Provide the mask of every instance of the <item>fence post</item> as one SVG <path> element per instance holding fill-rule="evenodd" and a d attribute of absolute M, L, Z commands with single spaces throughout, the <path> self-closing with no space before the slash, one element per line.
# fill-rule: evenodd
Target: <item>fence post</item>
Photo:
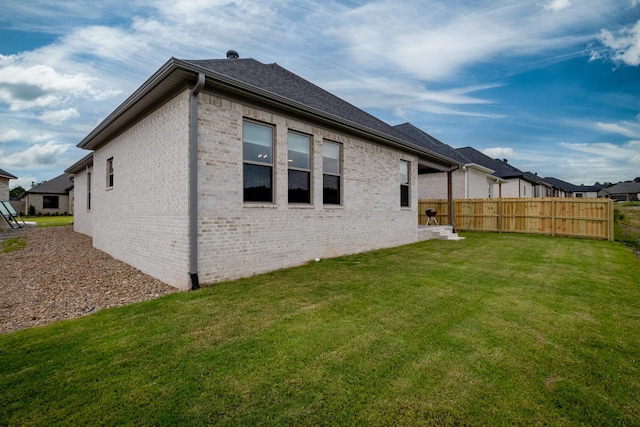
<path fill-rule="evenodd" d="M 501 233 L 502 231 L 502 220 L 503 222 L 502 215 L 502 199 L 501 196 L 498 200 L 498 233 Z"/>
<path fill-rule="evenodd" d="M 608 199 L 609 211 L 609 224 L 608 230 L 609 228 L 609 233 L 608 240 L 613 242 L 614 238 L 614 225 L 615 221 L 614 214 L 614 205 L 612 199 Z"/>
<path fill-rule="evenodd" d="M 551 225 L 552 231 L 551 229 L 552 235 L 553 236 L 555 236 L 555 201 L 556 200 L 552 199 L 551 204 Z"/>

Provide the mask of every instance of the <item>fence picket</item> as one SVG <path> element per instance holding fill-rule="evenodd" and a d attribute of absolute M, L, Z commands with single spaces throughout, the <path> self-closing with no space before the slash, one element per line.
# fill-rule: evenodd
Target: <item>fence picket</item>
<path fill-rule="evenodd" d="M 454 199 L 454 212 L 457 229 L 461 231 L 476 231 L 509 232 L 570 236 L 597 239 L 613 240 L 613 203 L 610 199 L 548 198 L 518 199 Z M 419 200 L 419 224 L 424 225 L 428 221 L 424 210 L 434 207 L 437 211 L 437 221 L 441 224 L 449 224 L 449 205 L 446 199 L 437 200 Z"/>

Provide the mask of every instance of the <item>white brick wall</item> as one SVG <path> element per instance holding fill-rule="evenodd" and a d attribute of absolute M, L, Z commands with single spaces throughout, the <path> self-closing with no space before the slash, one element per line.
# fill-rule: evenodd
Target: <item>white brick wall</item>
<path fill-rule="evenodd" d="M 231 279 L 304 263 L 317 257 L 323 258 L 409 243 L 417 240 L 417 179 L 416 158 L 391 149 L 375 145 L 312 125 L 222 99 L 206 93 L 200 93 L 199 145 L 199 276 L 202 284 Z M 242 163 L 242 118 L 249 118 L 275 125 L 275 204 L 243 204 Z M 312 174 L 312 204 L 303 206 L 287 205 L 287 133 L 289 129 L 313 135 Z M 343 205 L 336 207 L 322 206 L 322 144 L 325 139 L 343 144 Z M 400 209 L 399 163 L 401 159 L 411 161 L 411 208 Z"/>
<path fill-rule="evenodd" d="M 0 177 L 0 199 L 1 201 L 5 201 L 9 200 L 10 196 L 9 181 L 9 179 L 4 178 Z"/>
<path fill-rule="evenodd" d="M 340 133 L 201 92 L 199 98 L 198 137 L 198 196 L 199 280 L 206 284 L 301 264 L 318 257 L 323 258 L 415 242 L 418 238 L 417 215 L 417 160 L 414 156 L 347 136 Z M 79 206 L 85 202 L 86 178 L 76 177 L 76 209 L 80 218 L 79 231 L 93 234 L 94 246 L 176 287 L 185 289 L 189 287 L 188 264 L 189 251 L 188 230 L 188 123 L 189 90 L 185 90 L 95 152 L 92 179 L 92 211 L 80 213 Z M 243 204 L 242 155 L 242 125 L 244 117 L 275 125 L 275 202 L 271 204 Z M 313 136 L 312 204 L 303 206 L 290 206 L 287 202 L 287 133 L 290 128 Z M 324 139 L 343 144 L 342 206 L 322 206 L 322 146 Z M 411 162 L 410 208 L 400 208 L 399 160 Z M 114 187 L 106 189 L 106 161 L 112 157 L 114 165 Z"/>
<path fill-rule="evenodd" d="M 92 182 L 93 246 L 135 267 L 176 287 L 185 289 L 189 286 L 188 273 L 188 103 L 189 91 L 185 90 L 94 152 Z M 114 171 L 114 187 L 107 188 L 106 161 L 113 157 Z M 78 198 L 82 190 L 77 189 L 76 194 Z"/>
<path fill-rule="evenodd" d="M 93 181 L 93 169 L 91 166 L 88 170 L 84 170 L 75 174 L 74 177 L 74 231 L 91 236 L 93 236 L 93 222 L 92 211 L 87 209 L 87 172 L 91 172 Z M 95 195 L 91 195 L 94 202 L 95 200 Z"/>

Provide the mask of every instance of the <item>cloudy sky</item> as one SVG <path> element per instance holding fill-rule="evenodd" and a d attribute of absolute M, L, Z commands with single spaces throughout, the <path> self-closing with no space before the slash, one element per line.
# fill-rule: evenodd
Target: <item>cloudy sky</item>
<path fill-rule="evenodd" d="M 504 158 L 520 169 L 581 184 L 632 179 L 640 175 L 640 0 L 376 0 L 372 1 L 234 0 L 113 0 L 106 2 L 71 0 L 4 0 L 0 23 L 0 167 L 20 178 L 10 184 L 25 186 L 57 176 L 86 153 L 75 145 L 172 56 L 184 59 L 224 58 L 229 48 L 265 63 L 275 62 L 393 125 L 410 122 L 453 147 L 471 146 L 493 157 Z"/>

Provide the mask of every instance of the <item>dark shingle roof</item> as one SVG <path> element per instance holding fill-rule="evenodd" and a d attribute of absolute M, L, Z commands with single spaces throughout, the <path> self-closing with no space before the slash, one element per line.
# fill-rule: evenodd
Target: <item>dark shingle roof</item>
<path fill-rule="evenodd" d="M 67 194 L 69 190 L 73 187 L 72 174 L 64 173 L 64 174 L 42 183 L 26 191 L 26 193 L 37 194 Z"/>
<path fill-rule="evenodd" d="M 511 178 L 523 178 L 529 180 L 522 171 L 516 168 L 504 161 L 492 158 L 471 147 L 457 148 L 456 150 L 470 160 L 472 162 L 486 167 L 495 171 L 493 175 L 506 179 Z"/>
<path fill-rule="evenodd" d="M 0 177 L 11 179 L 17 179 L 17 177 L 7 172 L 2 169 L 0 169 Z"/>
<path fill-rule="evenodd" d="M 324 113 L 346 120 L 406 142 L 415 147 L 424 148 L 437 154 L 444 155 L 447 160 L 453 159 L 449 156 L 425 146 L 394 127 L 299 76 L 280 66 L 276 63 L 270 64 L 264 64 L 251 58 L 236 59 L 181 60 L 184 62 L 200 67 L 239 81 L 243 83 Z"/>
<path fill-rule="evenodd" d="M 588 186 L 580 185 L 580 186 L 552 177 L 545 177 L 544 180 L 549 183 L 558 188 L 566 192 L 596 192 L 598 191 L 603 187 L 599 186 Z"/>
<path fill-rule="evenodd" d="M 626 182 L 620 183 L 604 189 L 606 191 L 610 194 L 625 194 L 640 193 L 640 182 L 636 182 L 630 181 L 632 182 Z"/>
<path fill-rule="evenodd" d="M 393 127 L 410 138 L 411 138 L 425 148 L 455 160 L 463 164 L 473 163 L 462 154 L 457 151 L 452 147 L 442 142 L 418 128 L 410 123 L 399 124 Z"/>

